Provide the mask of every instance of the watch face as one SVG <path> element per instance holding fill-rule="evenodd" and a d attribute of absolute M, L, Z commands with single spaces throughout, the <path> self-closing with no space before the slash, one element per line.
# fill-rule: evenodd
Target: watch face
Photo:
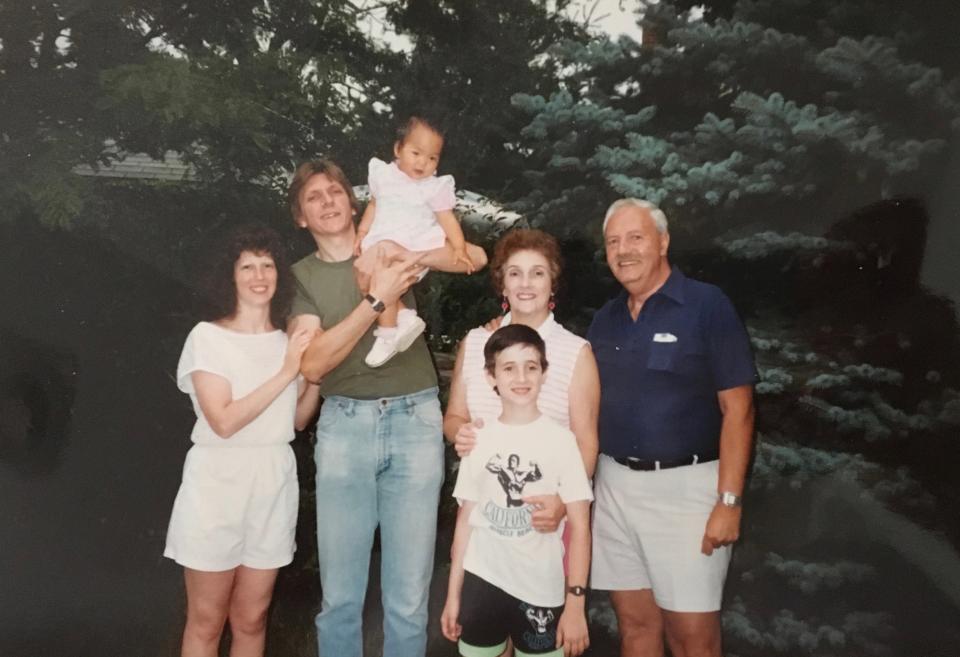
<path fill-rule="evenodd" d="M 720 500 L 723 505 L 732 507 L 740 505 L 741 497 L 729 492 L 725 492 L 720 495 Z"/>

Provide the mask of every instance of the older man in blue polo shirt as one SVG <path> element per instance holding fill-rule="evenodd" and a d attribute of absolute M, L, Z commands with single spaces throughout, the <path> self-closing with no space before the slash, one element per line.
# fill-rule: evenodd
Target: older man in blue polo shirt
<path fill-rule="evenodd" d="M 587 335 L 599 364 L 602 391 L 599 427 L 601 455 L 596 474 L 592 587 L 609 590 L 620 628 L 622 657 L 663 656 L 665 636 L 674 657 L 721 656 L 719 609 L 731 548 L 739 534 L 744 480 L 750 456 L 754 417 L 752 395 L 755 371 L 748 335 L 729 299 L 715 286 L 690 279 L 669 264 L 667 255 L 670 238 L 664 213 L 646 200 L 620 199 L 609 208 L 603 226 L 607 263 L 624 290 L 597 312 Z"/>

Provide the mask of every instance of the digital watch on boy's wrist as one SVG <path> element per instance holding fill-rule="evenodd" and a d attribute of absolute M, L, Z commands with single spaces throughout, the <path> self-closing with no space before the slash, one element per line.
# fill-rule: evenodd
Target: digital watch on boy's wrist
<path fill-rule="evenodd" d="M 587 590 L 585 587 L 577 585 L 573 586 L 570 586 L 567 588 L 567 592 L 575 596 L 584 596 Z"/>
<path fill-rule="evenodd" d="M 369 293 L 364 296 L 365 300 L 370 303 L 374 311 L 378 313 L 383 312 L 385 305 L 383 301 L 378 299 Z"/>

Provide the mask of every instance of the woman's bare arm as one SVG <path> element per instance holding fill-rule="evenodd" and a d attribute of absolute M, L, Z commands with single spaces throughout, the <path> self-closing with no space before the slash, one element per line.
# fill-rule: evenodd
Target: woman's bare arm
<path fill-rule="evenodd" d="M 600 387 L 599 374 L 595 358 L 588 343 L 581 348 L 574 366 L 568 393 L 570 427 L 576 438 L 578 446 L 588 477 L 592 478 L 595 470 L 598 454 L 598 420 L 600 396 Z"/>

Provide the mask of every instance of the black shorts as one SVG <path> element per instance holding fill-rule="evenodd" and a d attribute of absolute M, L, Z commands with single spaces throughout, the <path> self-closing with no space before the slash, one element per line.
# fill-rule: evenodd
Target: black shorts
<path fill-rule="evenodd" d="M 460 654 L 466 657 L 496 657 L 503 652 L 508 635 L 512 640 L 518 657 L 525 655 L 562 655 L 562 649 L 556 649 L 557 626 L 564 607 L 540 607 L 523 602 L 470 572 L 465 572 L 459 618 L 462 629 L 459 645 Z"/>

